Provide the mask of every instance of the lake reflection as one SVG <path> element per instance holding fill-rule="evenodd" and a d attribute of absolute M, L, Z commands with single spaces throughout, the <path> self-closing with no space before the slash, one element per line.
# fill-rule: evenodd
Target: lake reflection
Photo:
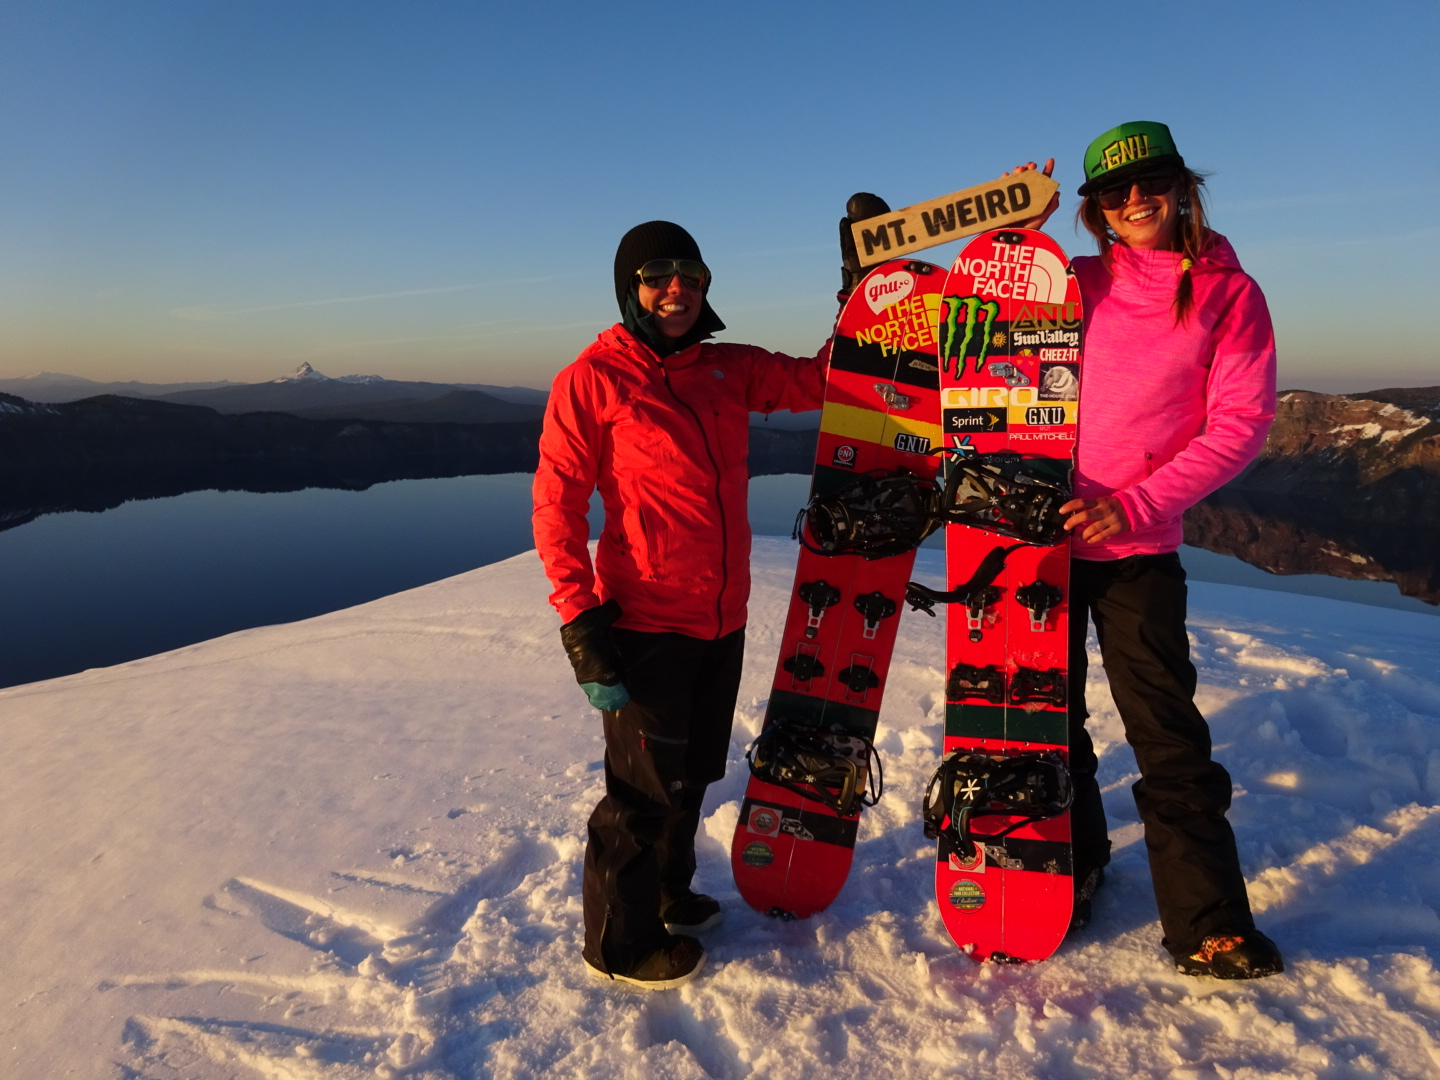
<path fill-rule="evenodd" d="M 103 513 L 50 514 L 0 534 L 0 685 L 11 685 L 119 663 L 250 627 L 300 619 L 368 601 L 509 557 L 534 547 L 529 523 L 530 473 L 390 482 L 361 491 L 318 489 L 272 494 L 210 491 L 129 503 Z M 1337 596 L 1327 585 L 1351 587 L 1343 598 L 1426 608 L 1377 583 L 1273 577 L 1226 557 L 1201 553 L 1208 569 L 1188 564 L 1195 579 L 1231 581 L 1250 570 L 1250 585 Z M 788 535 L 808 489 L 808 476 L 787 475 L 752 478 L 749 520 L 758 534 Z M 592 536 L 598 532 L 599 512 L 592 510 Z"/>

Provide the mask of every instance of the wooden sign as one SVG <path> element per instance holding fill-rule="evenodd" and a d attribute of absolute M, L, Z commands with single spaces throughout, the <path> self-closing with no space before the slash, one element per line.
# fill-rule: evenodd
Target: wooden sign
<path fill-rule="evenodd" d="M 855 223 L 852 230 L 861 266 L 870 266 L 955 239 L 1033 219 L 1042 212 L 1060 185 L 1037 170 L 1028 170 L 935 199 Z"/>

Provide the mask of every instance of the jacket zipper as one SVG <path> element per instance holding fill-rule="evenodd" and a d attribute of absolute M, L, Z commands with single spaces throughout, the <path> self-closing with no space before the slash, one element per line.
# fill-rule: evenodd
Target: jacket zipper
<path fill-rule="evenodd" d="M 721 558 L 721 583 L 716 599 L 717 640 L 723 632 L 723 594 L 728 584 L 728 527 L 721 487 L 721 472 L 699 415 L 671 386 L 668 371 L 662 360 L 660 364 L 664 383 L 667 391 L 694 419 L 698 428 L 715 476 L 716 501 L 719 512 L 722 533 Z"/>

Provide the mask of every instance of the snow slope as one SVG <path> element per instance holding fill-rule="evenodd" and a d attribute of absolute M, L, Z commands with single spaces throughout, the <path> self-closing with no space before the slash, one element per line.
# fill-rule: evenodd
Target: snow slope
<path fill-rule="evenodd" d="M 1328 600 L 1201 583 L 1192 587 L 1192 623 L 1203 705 L 1238 788 L 1233 816 L 1260 923 L 1286 949 L 1290 972 L 1252 985 L 1182 978 L 1165 963 L 1129 787 L 1135 773 L 1096 662 L 1090 692 L 1117 855 L 1093 924 L 1041 966 L 978 967 L 950 946 L 931 901 L 931 846 L 922 839 L 916 805 L 940 745 L 940 625 L 913 613 L 905 620 L 880 732 L 890 793 L 863 821 L 854 875 L 835 907 L 806 923 L 777 924 L 742 907 L 729 880 L 727 846 L 743 787 L 742 746 L 758 730 L 794 560 L 789 541 L 759 540 L 747 669 L 727 779 L 710 791 L 698 883 L 727 903 L 704 976 L 678 993 L 651 995 L 592 982 L 579 966 L 579 880 L 585 820 L 601 789 L 599 720 L 569 679 L 534 553 L 360 607 L 289 625 L 256 629 L 121 666 L 0 691 L 0 905 L 7 934 L 0 956 L 0 1057 L 4 1075 L 149 1078 L 516 1077 L 652 1078 L 933 1077 L 1415 1078 L 1440 1076 L 1440 818 L 1440 619 Z M 939 578 L 939 553 L 924 551 L 921 579 Z"/>

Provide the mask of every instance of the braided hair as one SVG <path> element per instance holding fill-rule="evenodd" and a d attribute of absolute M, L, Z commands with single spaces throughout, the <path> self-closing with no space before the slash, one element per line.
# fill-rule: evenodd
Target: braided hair
<path fill-rule="evenodd" d="M 1172 305 L 1177 327 L 1189 316 L 1194 304 L 1192 268 L 1209 242 L 1210 231 L 1207 226 L 1203 192 L 1204 176 L 1182 165 L 1178 171 L 1177 225 L 1174 250 L 1182 252 L 1182 270 Z M 1095 196 L 1091 194 L 1083 199 L 1077 211 L 1076 220 L 1095 238 L 1103 264 L 1109 269 L 1111 265 L 1111 246 L 1120 241 L 1110 228 Z"/>

